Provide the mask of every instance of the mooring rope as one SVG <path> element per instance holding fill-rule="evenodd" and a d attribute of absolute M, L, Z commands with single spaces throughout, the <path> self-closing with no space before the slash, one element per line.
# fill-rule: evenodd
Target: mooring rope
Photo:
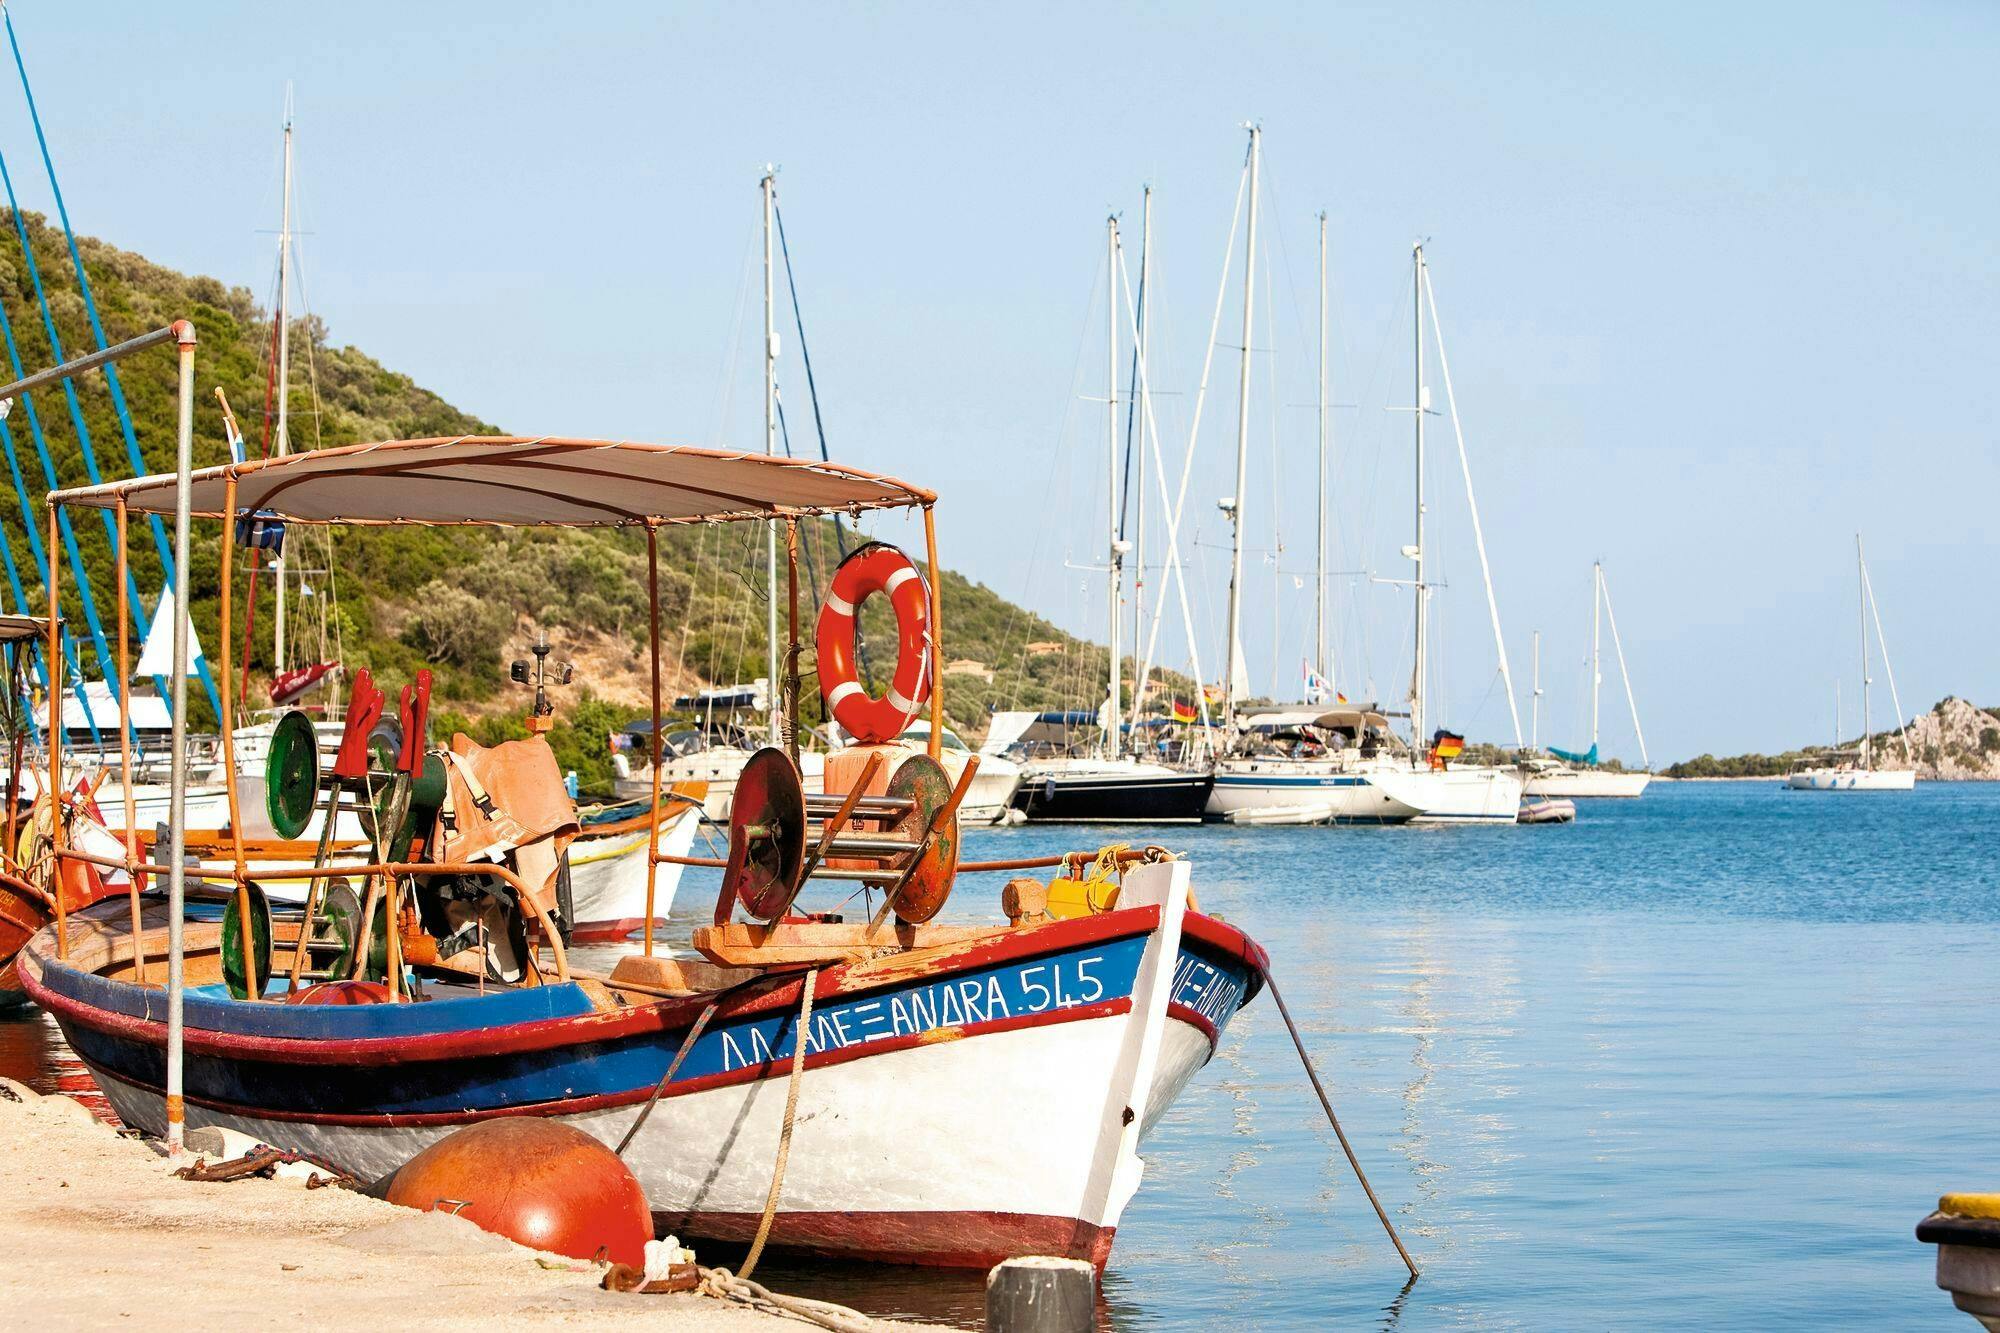
<path fill-rule="evenodd" d="M 755 1238 L 738 1275 L 739 1279 L 747 1279 L 758 1263 L 771 1231 L 780 1196 L 793 1134 L 816 983 L 820 968 L 812 966 L 804 975 L 799 1027 L 796 1035 L 782 1128 L 771 1184 Z"/>
<path fill-rule="evenodd" d="M 736 1301 L 755 1308 L 776 1310 L 791 1314 L 838 1333 L 864 1333 L 877 1327 L 876 1321 L 856 1310 L 834 1303 L 784 1295 L 773 1291 L 725 1268 L 705 1268 L 700 1268 L 701 1282 L 697 1290 L 702 1294 L 718 1299 Z"/>

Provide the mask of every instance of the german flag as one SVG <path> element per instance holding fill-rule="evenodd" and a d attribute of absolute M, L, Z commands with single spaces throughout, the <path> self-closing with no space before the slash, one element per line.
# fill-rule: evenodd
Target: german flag
<path fill-rule="evenodd" d="M 1440 728 L 1433 734 L 1432 751 L 1433 758 L 1440 760 L 1454 759 L 1462 755 L 1465 745 L 1464 737 Z"/>
<path fill-rule="evenodd" d="M 1172 703 L 1171 714 L 1172 722 L 1184 724 L 1189 724 L 1197 722 L 1199 718 L 1198 710 L 1192 705 L 1176 699 Z"/>

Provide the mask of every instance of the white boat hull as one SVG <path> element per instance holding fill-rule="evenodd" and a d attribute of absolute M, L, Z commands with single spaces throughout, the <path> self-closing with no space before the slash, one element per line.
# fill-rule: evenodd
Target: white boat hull
<path fill-rule="evenodd" d="M 712 822 L 727 822 L 733 803 L 733 793 L 738 777 L 754 751 L 732 747 L 717 747 L 670 759 L 662 766 L 661 781 L 663 790 L 681 782 L 706 782 L 707 792 L 703 807 L 704 817 Z M 613 793 L 621 800 L 649 800 L 653 789 L 650 768 L 636 767 L 632 776 L 618 778 Z M 824 755 L 816 751 L 802 750 L 798 758 L 806 792 L 817 793 L 822 788 Z"/>
<path fill-rule="evenodd" d="M 1915 770 L 1821 769 L 1813 769 L 1787 775 L 1787 787 L 1796 790 L 1824 791 L 1912 791 L 1917 777 Z"/>
<path fill-rule="evenodd" d="M 1634 798 L 1640 796 L 1649 784 L 1651 775 L 1645 772 L 1624 772 L 1602 769 L 1559 769 L 1529 774 L 1523 790 L 1526 796 L 1575 799 Z"/>
<path fill-rule="evenodd" d="M 883 1261 L 982 1267 L 1010 1254 L 1047 1253 L 1105 1262 L 1120 1218 L 1145 1170 L 1137 1145 L 1205 1062 L 1251 985 L 1240 964 L 1219 967 L 1186 941 L 1187 861 L 1137 867 L 1125 880 L 1122 901 L 1160 914 L 1137 944 L 1130 984 L 1100 982 L 1119 944 L 1001 962 L 989 979 L 943 983 L 944 1007 L 921 1014 L 902 990 L 835 1002 L 813 1025 L 772 1241 L 783 1247 Z M 748 1047 L 731 1057 L 724 1037 L 722 1071 L 664 1100 L 626 1152 L 662 1232 L 726 1241 L 748 1239 L 763 1208 L 792 1087 L 786 1065 L 737 1027 Z M 189 1097 L 187 1123 L 227 1127 L 375 1180 L 479 1113 L 390 1115 L 267 1112 L 239 1101 Z M 122 1120 L 156 1133 L 165 1127 L 161 1093 L 124 1073 L 125 1061 L 149 1059 L 114 1037 L 108 1046 L 87 1041 L 94 1075 Z M 644 1111 L 644 1098 L 622 1093 L 613 1098 L 575 1097 L 539 1110 L 615 1145 Z M 614 1050 L 578 1064 L 566 1077 L 618 1079 Z M 747 1080 L 729 1073 L 761 1065 L 770 1072 Z M 940 1021 L 941 1040 L 916 1040 Z M 534 1061 L 518 1077 L 539 1077 Z"/>
<path fill-rule="evenodd" d="M 1416 818 L 1421 811 L 1374 781 L 1368 769 L 1313 762 L 1297 763 L 1257 760 L 1236 760 L 1219 763 L 1207 807 L 1208 815 L 1231 823 L 1270 825 L 1325 823 L 1402 823 Z"/>
<path fill-rule="evenodd" d="M 647 875 L 646 832 L 642 830 L 633 833 L 578 837 L 569 848 L 574 939 L 587 943 L 620 940 L 644 926 L 647 915 Z M 666 855 L 687 857 L 700 822 L 690 810 L 659 831 L 659 850 Z M 654 873 L 652 916 L 657 925 L 669 916 L 683 866 L 664 862 Z"/>
<path fill-rule="evenodd" d="M 1440 769 L 1387 766 L 1369 771 L 1370 780 L 1395 799 L 1417 811 L 1412 823 L 1516 824 L 1524 785 L 1514 769 L 1467 765 Z"/>

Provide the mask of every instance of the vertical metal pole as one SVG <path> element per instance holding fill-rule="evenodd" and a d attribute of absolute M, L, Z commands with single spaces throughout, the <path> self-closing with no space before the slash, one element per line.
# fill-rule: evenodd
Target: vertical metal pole
<path fill-rule="evenodd" d="M 773 253 L 774 168 L 768 166 L 761 182 L 763 217 L 764 335 L 764 428 L 766 456 L 775 456 L 777 449 L 776 403 L 777 395 L 775 373 L 778 345 L 775 324 L 775 301 Z M 766 521 L 768 614 L 767 623 L 767 664 L 770 743 L 775 746 L 782 744 L 778 631 L 777 519 Z"/>
<path fill-rule="evenodd" d="M 648 739 L 648 753 L 651 769 L 651 794 L 643 951 L 649 957 L 654 951 L 656 886 L 659 857 L 660 809 L 663 755 L 661 741 L 662 690 L 660 654 L 660 606 L 658 586 L 657 528 L 649 521 L 647 528 L 651 710 L 651 729 Z"/>
<path fill-rule="evenodd" d="M 1327 461 L 1327 273 L 1327 214 L 1322 210 L 1318 215 L 1318 255 L 1319 277 L 1317 395 L 1318 426 L 1317 541 L 1315 584 L 1316 658 L 1315 669 L 1328 703 L 1333 699 L 1328 653 L 1326 572 L 1328 540 Z"/>
<path fill-rule="evenodd" d="M 59 714 L 63 666 L 59 646 L 61 544 L 58 539 L 58 510 L 52 501 L 47 507 L 48 543 L 47 611 L 49 622 L 49 669 L 51 673 L 48 782 L 45 795 L 50 811 L 50 836 L 52 884 L 57 928 L 58 958 L 66 960 L 68 956 L 67 922 L 61 863 L 54 854 L 62 847 L 65 827 L 60 770 L 62 728 Z M 88 709 L 88 694 L 79 690 L 79 703 Z"/>
<path fill-rule="evenodd" d="M 236 901 L 247 999 L 253 1002 L 263 999 L 256 982 L 246 861 L 233 739 L 233 724 L 225 723 L 222 729 L 223 770 L 231 836 Z M 220 689 L 226 717 L 233 717 L 231 652 L 233 599 L 232 592 L 237 485 L 234 470 L 225 474 L 219 562 L 219 602 L 221 670 Z M 396 930 L 394 892 L 388 916 L 391 935 Z M 183 604 L 183 615 L 192 617 L 190 610 Z M 391 992 L 394 999 L 395 983 L 391 978 Z"/>
<path fill-rule="evenodd" d="M 1414 753 L 1421 753 L 1427 748 L 1424 736 L 1425 659 L 1427 651 L 1427 607 L 1428 587 L 1425 581 L 1424 523 L 1425 509 L 1424 462 L 1423 307 L 1423 249 L 1420 242 L 1413 247 L 1413 289 L 1415 389 L 1414 407 L 1415 429 L 1415 591 L 1414 660 L 1410 694 L 1411 740 Z"/>
<path fill-rule="evenodd" d="M 1136 412 L 1138 421 L 1134 487 L 1129 501 L 1132 518 L 1133 610 L 1132 620 L 1135 667 L 1143 669 L 1140 646 L 1144 635 L 1144 591 L 1145 559 L 1144 542 L 1147 453 L 1146 444 L 1151 415 L 1150 395 L 1142 373 L 1137 402 L 1128 406 L 1128 422 Z M 1143 365 L 1148 354 L 1152 296 L 1151 269 L 1151 186 L 1146 184 L 1143 191 L 1140 278 L 1137 308 L 1139 326 L 1136 332 L 1136 361 Z M 1146 683 L 1143 674 L 1135 679 L 1132 714 L 1136 722 L 1143 710 Z"/>
<path fill-rule="evenodd" d="M 798 522 L 795 517 L 785 519 L 786 569 L 788 603 L 784 690 L 786 749 L 795 767 L 799 764 L 799 693 L 800 689 L 799 544 Z"/>
<path fill-rule="evenodd" d="M 930 728 L 926 751 L 933 760 L 940 759 L 944 724 L 944 705 L 941 590 L 942 574 L 938 561 L 933 507 L 927 504 L 923 508 L 923 516 L 931 611 L 931 638 L 928 676 L 931 690 Z"/>
<path fill-rule="evenodd" d="M 1861 763 L 1863 770 L 1872 769 L 1872 748 L 1870 740 L 1870 688 L 1869 659 L 1867 633 L 1867 594 L 1865 564 L 1861 534 L 1857 533 L 1856 542 L 1859 589 L 1858 620 L 1862 688 L 1861 703 Z"/>
<path fill-rule="evenodd" d="M 24 677 L 30 646 L 29 640 L 23 639 L 8 649 L 8 685 L 15 724 L 10 741 L 10 760 L 7 776 L 4 849 L 0 849 L 0 864 L 12 864 L 18 850 L 17 820 L 28 718 L 31 711 L 24 695 Z"/>
<path fill-rule="evenodd" d="M 190 482 L 192 465 L 195 329 L 190 321 L 178 321 L 175 326 L 178 357 L 178 411 L 174 534 L 176 615 L 173 631 L 173 646 L 168 867 L 169 899 L 169 941 L 165 1107 L 168 1155 L 177 1157 L 184 1151 L 184 998 L 185 812 L 187 773 L 185 701 L 188 663 Z M 227 690 L 228 673 L 224 671 L 222 689 Z M 225 705 L 225 736 L 229 724 Z"/>
<path fill-rule="evenodd" d="M 1241 668 L 1239 638 L 1243 565 L 1243 517 L 1247 486 L 1247 457 L 1251 376 L 1251 354 L 1256 257 L 1260 127 L 1249 126 L 1249 194 L 1241 350 L 1235 491 L 1232 501 L 1231 569 L 1228 593 L 1226 661 L 1223 724 L 1226 735 L 1234 732 L 1237 703 L 1236 680 Z"/>
<path fill-rule="evenodd" d="M 147 981 L 139 882 L 135 800 L 132 769 L 129 688 L 132 673 L 129 660 L 130 638 L 130 611 L 127 579 L 128 561 L 128 503 L 122 493 L 117 497 L 115 515 L 115 582 L 117 587 L 118 615 L 117 668 L 119 673 L 120 747 L 124 839 L 132 934 L 132 951 L 135 981 L 143 986 Z"/>
<path fill-rule="evenodd" d="M 1533 634 L 1533 684 L 1531 704 L 1531 718 L 1530 751 L 1539 751 L 1538 731 L 1539 725 L 1539 702 L 1542 692 L 1539 681 L 1539 645 L 1540 633 L 1537 629 Z"/>
<path fill-rule="evenodd" d="M 1119 242 L 1117 216 L 1107 217 L 1107 512 L 1108 684 L 1101 750 L 1109 758 L 1117 758 L 1122 753 L 1120 639 L 1122 588 L 1122 559 L 1118 520 L 1119 484 L 1121 477 L 1118 447 L 1118 340 Z"/>
<path fill-rule="evenodd" d="M 1599 697 L 1601 684 L 1601 633 L 1600 629 L 1602 597 L 1601 562 L 1593 562 L 1593 601 L 1591 667 L 1591 709 L 1590 744 L 1593 752 L 1598 745 L 1600 725 Z"/>
<path fill-rule="evenodd" d="M 276 320 L 277 336 L 277 414 L 273 443 L 276 456 L 282 457 L 290 454 L 288 430 L 289 362 L 289 326 L 288 289 L 291 234 L 292 158 L 293 138 L 291 89 L 288 83 L 283 128 L 283 175 Z M 286 561 L 281 547 L 271 560 L 275 595 L 274 612 L 274 674 L 283 672 L 288 667 Z"/>

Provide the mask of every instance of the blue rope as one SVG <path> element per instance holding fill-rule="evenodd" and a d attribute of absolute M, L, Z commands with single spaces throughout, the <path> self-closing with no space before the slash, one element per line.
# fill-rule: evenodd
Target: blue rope
<path fill-rule="evenodd" d="M 10 13 L 0 9 L 36 137 L 94 337 L 100 350 L 109 346 L 56 175 Z M 106 363 L 103 370 L 133 476 L 146 475 L 149 471 L 140 449 L 115 364 Z M 175 565 L 161 516 L 152 513 L 148 519 L 165 580 L 170 587 L 175 579 Z M 221 704 L 205 655 L 194 662 L 216 717 L 221 718 Z M 128 569 L 129 590 L 136 620 L 145 613 L 135 578 Z M 163 698 L 168 697 L 165 680 L 155 676 L 156 687 Z M 92 458 L 87 433 L 82 433 L 85 458 Z M 64 381 L 75 413 L 75 397 L 69 381 Z M 115 524 L 107 517 L 107 529 L 115 535 Z"/>
<path fill-rule="evenodd" d="M 92 590 L 67 510 L 56 510 L 60 536 L 75 572 L 74 580 L 85 615 L 86 622 L 100 663 L 110 663 L 113 659 L 99 619 Z M 21 401 L 27 413 L 32 437 L 42 464 L 47 491 L 58 490 L 60 484 L 32 398 L 24 394 Z M 17 379 L 26 376 L 12 331 L 11 322 L 0 307 L 0 335 L 4 340 L 13 374 Z M 23 491 L 24 524 L 32 534 L 38 525 Z M 13 215 L 27 253 L 32 254 L 18 210 L 14 206 Z M 93 719 L 91 725 L 93 741 L 101 741 Z M 4 160 L 0 160 L 0 183 L 5 181 Z M 92 462 L 90 472 L 92 482 L 99 480 Z M 114 688 L 114 699 L 122 685 L 120 681 Z M 12 208 L 12 191 L 9 183 L 7 190 Z M 31 275 L 35 272 L 31 257 L 29 267 Z M 43 573 L 46 581 L 48 567 L 44 562 Z"/>
<path fill-rule="evenodd" d="M 0 559 L 4 564 L 7 581 L 22 612 L 28 612 L 25 594 L 11 548 L 11 542 L 4 529 L 4 524 L 0 524 Z M 29 644 L 37 677 L 46 685 L 47 675 L 41 660 L 41 644 L 37 639 Z M 35 710 L 29 708 L 24 711 L 34 739 L 39 744 L 41 737 L 40 729 L 35 717 Z M 12 669 L 14 645 L 9 645 L 9 681 L 16 679 Z"/>
<path fill-rule="evenodd" d="M 1132 487 L 1135 431 L 1140 395 L 1140 375 L 1139 350 L 1135 343 L 1131 361 L 1125 450 L 1122 470 L 1123 486 L 1120 498 L 1117 528 L 1117 535 L 1122 540 L 1125 536 L 1128 509 L 1132 500 Z M 1145 276 L 1143 269 L 1136 300 L 1136 326 L 1143 329 L 1147 296 Z M 1144 448 L 1142 440 L 1137 447 Z"/>
<path fill-rule="evenodd" d="M 4 419 L 0 419 L 0 446 L 3 446 L 32 555 L 42 582 L 47 583 L 47 567 L 38 525 L 21 471 L 12 434 Z M 71 667 L 72 688 L 85 711 L 86 722 L 92 729 L 93 741 L 101 741 L 95 729 L 95 722 L 81 691 L 82 671 L 73 642 L 63 639 L 64 654 Z M 8 574 L 19 606 L 23 613 L 34 614 L 14 568 L 8 544 Z M 37 643 L 37 668 L 45 687 L 49 679 L 45 654 Z M 5 309 L 0 306 L 0 328 L 5 326 Z M 4 537 L 4 528 L 0 528 L 0 537 Z"/>

